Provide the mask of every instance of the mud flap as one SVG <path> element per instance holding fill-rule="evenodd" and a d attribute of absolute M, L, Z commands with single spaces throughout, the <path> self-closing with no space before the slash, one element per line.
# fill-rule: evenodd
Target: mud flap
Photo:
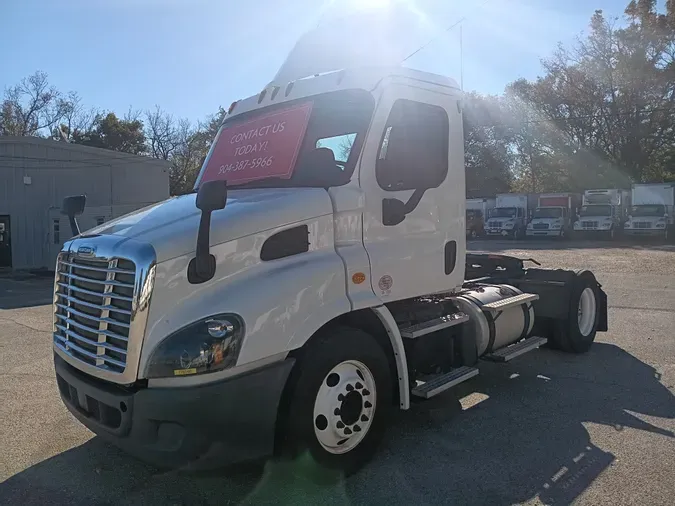
<path fill-rule="evenodd" d="M 608 331 L 608 304 L 607 297 L 606 293 L 602 289 L 600 284 L 598 282 L 598 314 L 597 331 L 602 332 Z"/>

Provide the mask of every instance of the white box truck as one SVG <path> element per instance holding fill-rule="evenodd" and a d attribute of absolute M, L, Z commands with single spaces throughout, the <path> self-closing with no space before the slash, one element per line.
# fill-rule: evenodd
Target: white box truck
<path fill-rule="evenodd" d="M 496 204 L 496 198 L 474 198 L 466 200 L 466 234 L 468 238 L 474 239 L 485 234 L 485 221 Z"/>
<path fill-rule="evenodd" d="M 624 226 L 624 233 L 628 236 L 645 236 L 660 237 L 665 240 L 669 240 L 673 232 L 675 196 L 675 183 L 657 183 L 653 184 L 632 184 L 632 205 L 629 217 Z"/>
<path fill-rule="evenodd" d="M 527 237 L 555 237 L 564 239 L 569 237 L 580 199 L 578 194 L 572 193 L 552 193 L 539 195 L 537 208 L 535 209 L 531 219 L 527 226 L 526 233 Z"/>
<path fill-rule="evenodd" d="M 79 234 L 75 217 L 84 208 L 84 197 L 67 197 L 62 208 L 77 235 L 59 253 L 55 271 L 53 345 L 55 372 L 61 399 L 76 419 L 98 434 L 145 461 L 164 467 L 211 467 L 264 457 L 276 451 L 311 456 L 316 463 L 351 473 L 368 461 L 391 418 L 391 409 L 412 410 L 411 398 L 427 399 L 479 374 L 483 361 L 507 362 L 546 343 L 573 354 L 588 351 L 598 331 L 607 329 L 607 297 L 592 272 L 526 267 L 521 259 L 498 255 L 467 254 L 465 247 L 465 178 L 460 87 L 453 80 L 400 67 L 371 67 L 291 76 L 285 84 L 280 78 L 260 93 L 232 104 L 190 195 L 175 197 Z M 521 223 L 526 196 L 500 197 L 498 216 Z"/>
<path fill-rule="evenodd" d="M 593 236 L 604 236 L 613 240 L 622 232 L 630 207 L 631 198 L 630 191 L 619 189 L 594 189 L 584 191 L 581 207 L 574 225 L 574 233 L 576 237 Z"/>
<path fill-rule="evenodd" d="M 528 194 L 498 194 L 496 197 L 496 206 L 490 213 L 486 228 L 486 232 L 488 236 L 500 236 L 505 237 L 520 238 L 524 237 L 527 223 L 528 211 Z"/>

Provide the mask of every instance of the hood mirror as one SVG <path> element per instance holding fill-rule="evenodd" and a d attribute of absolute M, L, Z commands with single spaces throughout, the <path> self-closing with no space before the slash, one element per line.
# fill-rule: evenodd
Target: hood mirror
<path fill-rule="evenodd" d="M 68 216 L 73 237 L 80 234 L 79 226 L 75 217 L 82 214 L 86 205 L 86 195 L 78 195 L 74 196 L 69 196 L 64 198 L 61 209 L 61 214 Z"/>
<path fill-rule="evenodd" d="M 226 181 L 222 180 L 216 180 L 204 182 L 199 186 L 195 204 L 197 208 L 201 210 L 201 214 L 198 232 L 195 257 L 191 260 L 188 266 L 188 281 L 193 284 L 197 284 L 205 282 L 213 278 L 216 268 L 216 261 L 214 256 L 210 254 L 210 231 L 211 215 L 213 211 L 219 210 L 225 208 L 227 200 L 227 190 Z"/>

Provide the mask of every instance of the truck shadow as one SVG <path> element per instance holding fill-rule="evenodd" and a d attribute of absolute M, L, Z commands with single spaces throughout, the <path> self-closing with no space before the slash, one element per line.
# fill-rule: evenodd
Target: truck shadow
<path fill-rule="evenodd" d="M 363 471 L 349 478 L 328 477 L 322 486 L 307 479 L 318 472 L 306 456 L 293 461 L 270 461 L 262 468 L 242 467 L 206 474 L 188 474 L 181 472 L 160 472 L 138 462 L 96 438 L 23 471 L 0 485 L 0 497 L 5 504 L 143 504 L 147 505 L 246 504 L 513 504 L 537 497 L 546 504 L 571 504 L 602 472 L 609 472 L 615 457 L 592 443 L 584 423 L 602 424 L 617 431 L 632 428 L 656 434 L 671 445 L 674 434 L 645 422 L 630 413 L 673 419 L 675 415 L 675 396 L 660 383 L 656 370 L 612 344 L 597 344 L 587 355 L 573 356 L 541 349 L 506 365 L 485 364 L 480 376 L 453 391 L 415 406 L 409 411 L 397 415 L 380 452 Z"/>

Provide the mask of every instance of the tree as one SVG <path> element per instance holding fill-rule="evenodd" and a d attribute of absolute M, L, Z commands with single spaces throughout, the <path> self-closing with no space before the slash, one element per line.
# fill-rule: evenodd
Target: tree
<path fill-rule="evenodd" d="M 55 140 L 65 141 L 70 142 L 73 138 L 93 129 L 97 120 L 99 114 L 97 110 L 93 108 L 87 108 L 82 104 L 82 100 L 76 92 L 71 92 L 61 99 L 62 108 L 62 114 L 57 126 L 53 127 L 51 137 Z"/>
<path fill-rule="evenodd" d="M 508 125 L 504 124 L 504 116 L 503 103 L 498 97 L 482 96 L 475 93 L 466 95 L 463 109 L 466 182 L 467 197 L 471 198 L 488 196 L 509 191 L 513 158 L 509 148 L 511 137 Z"/>
<path fill-rule="evenodd" d="M 167 160 L 171 157 L 182 142 L 186 142 L 184 135 L 184 129 L 177 125 L 172 115 L 168 114 L 157 105 L 154 111 L 146 111 L 146 136 L 149 148 L 150 155 L 156 158 Z M 187 128 L 189 131 L 189 122 Z"/>
<path fill-rule="evenodd" d="M 523 121 L 515 148 L 519 161 L 516 172 L 516 186 L 537 191 L 564 189 L 573 190 L 602 186 L 625 186 L 632 182 L 663 181 L 673 177 L 669 164 L 675 144 L 675 2 L 667 2 L 666 14 L 658 14 L 655 0 L 630 1 L 626 9 L 626 26 L 617 29 L 617 19 L 606 19 L 601 11 L 596 11 L 591 20 L 589 35 L 568 48 L 562 46 L 549 58 L 542 62 L 545 74 L 533 82 L 519 80 L 509 86 L 507 93 L 518 100 Z"/>
<path fill-rule="evenodd" d="M 17 85 L 10 87 L 5 90 L 4 98 L 0 107 L 0 135 L 29 136 L 40 135 L 43 130 L 49 131 L 59 120 L 63 115 L 65 105 L 60 93 L 53 86 L 49 85 L 47 73 L 38 71 L 30 76 L 22 79 Z"/>
<path fill-rule="evenodd" d="M 194 126 L 186 120 L 180 120 L 178 127 L 180 141 L 171 159 L 170 186 L 171 195 L 179 195 L 192 191 L 196 178 L 205 160 L 209 150 L 226 115 L 226 111 L 220 107 L 218 112 Z"/>
<path fill-rule="evenodd" d="M 105 115 L 98 115 L 95 120 L 93 128 L 85 132 L 74 134 L 72 139 L 75 143 L 89 146 L 134 154 L 138 155 L 146 153 L 146 139 L 143 129 L 143 124 L 139 119 L 127 120 L 120 120 L 114 113 L 110 112 Z"/>

